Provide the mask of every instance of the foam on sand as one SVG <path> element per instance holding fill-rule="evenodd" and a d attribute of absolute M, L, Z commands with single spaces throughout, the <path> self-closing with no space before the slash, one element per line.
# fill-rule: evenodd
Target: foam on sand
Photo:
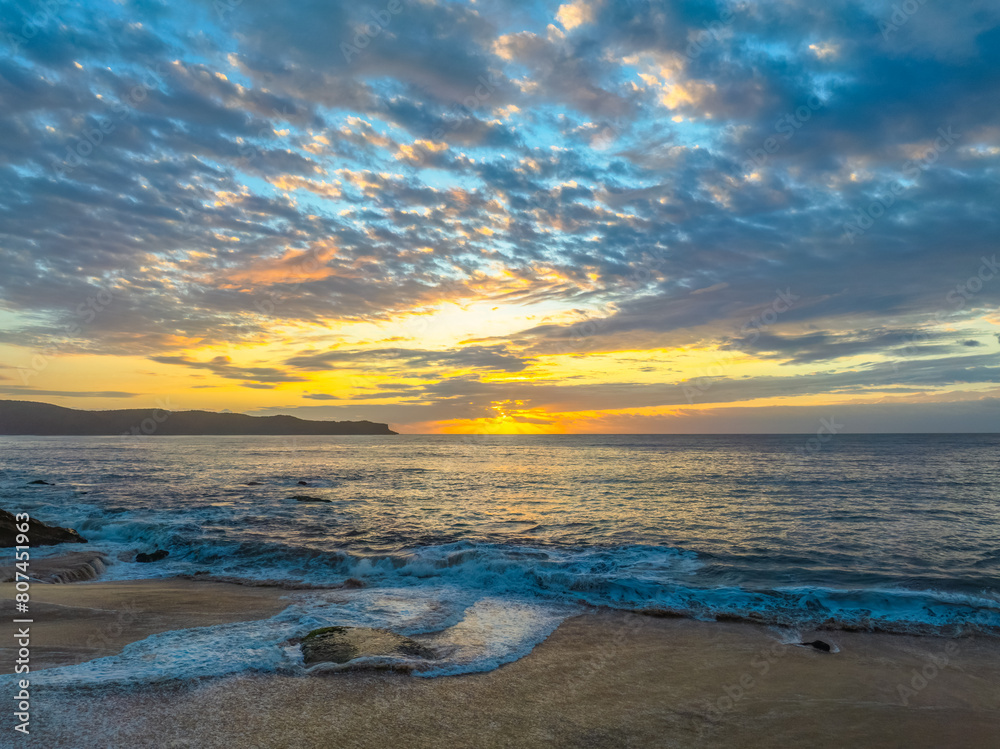
<path fill-rule="evenodd" d="M 420 676 L 439 676 L 490 670 L 525 656 L 567 617 L 580 611 L 577 607 L 489 597 L 476 600 L 457 588 L 442 588 L 362 590 L 296 594 L 297 601 L 272 618 L 161 632 L 125 646 L 121 653 L 70 666 L 42 670 L 34 674 L 33 681 L 47 687 L 70 686 L 102 686 L 182 680 L 250 673 L 306 674 L 300 647 L 293 643 L 314 629 L 336 625 L 384 628 L 403 634 L 431 648 L 437 657 L 432 661 L 398 657 L 381 658 L 378 665 L 406 670 Z"/>

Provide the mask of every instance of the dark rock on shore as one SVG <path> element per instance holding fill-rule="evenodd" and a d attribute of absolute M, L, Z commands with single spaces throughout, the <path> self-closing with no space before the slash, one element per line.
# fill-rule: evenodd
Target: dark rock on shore
<path fill-rule="evenodd" d="M 297 485 L 304 486 L 308 486 L 308 482 L 304 481 L 305 480 L 301 480 L 297 482 Z"/>
<path fill-rule="evenodd" d="M 161 549 L 149 554 L 143 553 L 137 554 L 135 561 L 141 563 L 148 563 L 160 561 L 168 556 L 170 552 Z"/>
<path fill-rule="evenodd" d="M 49 482 L 42 480 L 38 479 L 40 480 L 34 480 L 27 483 L 30 485 L 45 485 L 49 486 L 54 485 Z"/>
<path fill-rule="evenodd" d="M 28 521 L 29 527 L 27 534 L 29 541 L 29 546 L 39 546 L 54 545 L 62 543 L 88 543 L 76 530 L 48 525 L 32 518 Z M 16 540 L 18 533 L 16 527 L 15 515 L 0 509 L 0 547 L 13 547 L 17 545 Z"/>
<path fill-rule="evenodd" d="M 326 503 L 332 502 L 332 500 L 320 498 L 313 497 L 305 495 L 296 495 L 291 498 L 299 502 Z"/>
<path fill-rule="evenodd" d="M 262 485 L 261 482 L 253 481 L 249 481 L 251 482 L 246 482 L 245 486 L 258 486 Z"/>
<path fill-rule="evenodd" d="M 831 646 L 827 643 L 821 640 L 817 640 L 813 641 L 800 643 L 804 646 L 809 646 L 823 652 L 831 652 Z"/>
<path fill-rule="evenodd" d="M 385 629 L 358 627 L 335 626 L 313 630 L 303 639 L 301 644 L 305 665 L 326 662 L 341 664 L 363 657 L 383 657 L 390 656 L 431 659 L 436 657 L 431 649 L 411 639 Z"/>

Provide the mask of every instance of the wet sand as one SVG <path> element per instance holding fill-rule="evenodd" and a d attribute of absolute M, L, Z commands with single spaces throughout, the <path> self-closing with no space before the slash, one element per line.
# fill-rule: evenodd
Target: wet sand
<path fill-rule="evenodd" d="M 655 618 L 616 612 L 599 612 L 570 619 L 527 657 L 489 673 L 430 679 L 387 673 L 352 673 L 311 677 L 247 676 L 164 686 L 137 686 L 131 691 L 78 690 L 37 696 L 31 738 L 18 745 L 60 747 L 416 747 L 996 747 L 1000 736 L 1000 641 L 987 638 L 957 639 L 835 632 L 811 633 L 841 648 L 835 655 L 781 644 L 772 630 L 752 625 Z M 290 591 L 183 580 L 32 586 L 36 665 L 64 663 L 115 652 L 123 645 L 157 631 L 271 616 L 285 607 Z M 104 638 L 96 648 L 79 645 L 95 634 Z M 12 660 L 9 647 L 4 650 L 4 671 Z M 10 600 L 13 586 L 3 585 L 5 599 Z"/>
<path fill-rule="evenodd" d="M 175 579 L 121 582 L 73 584 L 46 584 L 32 583 L 30 608 L 32 643 L 32 667 L 39 668 L 67 665 L 116 654 L 128 643 L 165 631 L 272 617 L 289 605 L 287 590 Z M 13 673 L 14 647 L 0 647 L 0 673 Z M 14 584 L 0 584 L 4 601 L 12 601 L 15 593 Z"/>

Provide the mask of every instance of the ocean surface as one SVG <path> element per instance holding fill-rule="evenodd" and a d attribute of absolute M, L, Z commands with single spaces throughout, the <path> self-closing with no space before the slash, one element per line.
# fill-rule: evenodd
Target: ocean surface
<path fill-rule="evenodd" d="M 0 507 L 77 530 L 114 562 L 101 580 L 194 575 L 219 579 L 281 582 L 289 588 L 289 608 L 269 620 L 165 633 L 131 645 L 119 656 L 37 673 L 36 679 L 68 684 L 215 675 L 248 671 L 302 671 L 301 654 L 289 640 L 317 627 L 339 624 L 388 627 L 431 644 L 442 657 L 417 675 L 431 676 L 487 670 L 525 655 L 567 617 L 599 607 L 658 611 L 701 619 L 746 619 L 767 624 L 790 642 L 808 628 L 853 629 L 961 636 L 973 633 L 1000 635 L 1000 435 L 837 435 L 825 442 L 806 436 L 429 436 L 325 437 L 0 437 Z M 170 556 L 150 565 L 124 560 L 161 548 Z M 62 553 L 65 546 L 33 550 L 33 558 Z M 296 494 L 330 501 L 299 503 Z M 55 485 L 28 485 L 39 478 Z M 364 587 L 342 587 L 350 579 Z"/>

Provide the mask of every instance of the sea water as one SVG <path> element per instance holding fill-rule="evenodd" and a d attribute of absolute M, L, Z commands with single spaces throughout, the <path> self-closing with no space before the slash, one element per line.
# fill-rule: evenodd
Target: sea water
<path fill-rule="evenodd" d="M 441 655 L 434 663 L 407 663 L 425 676 L 487 670 L 525 655 L 569 616 L 602 607 L 667 613 L 701 619 L 744 619 L 800 631 L 819 627 L 948 635 L 1000 634 L 1000 435 L 836 435 L 824 442 L 801 435 L 705 436 L 619 435 L 583 436 L 398 436 L 297 437 L 0 437 L 0 507 L 77 530 L 112 561 L 103 581 L 193 575 L 201 578 L 280 583 L 290 591 L 287 609 L 271 619 L 164 633 L 128 646 L 120 655 L 35 674 L 37 679 L 70 684 L 217 675 L 247 671 L 305 672 L 295 640 L 316 626 L 384 626 L 426 642 Z M 135 553 L 169 550 L 159 563 L 136 563 Z M 33 550 L 33 558 L 65 552 L 69 546 Z M 300 502 L 296 495 L 327 501 Z"/>

